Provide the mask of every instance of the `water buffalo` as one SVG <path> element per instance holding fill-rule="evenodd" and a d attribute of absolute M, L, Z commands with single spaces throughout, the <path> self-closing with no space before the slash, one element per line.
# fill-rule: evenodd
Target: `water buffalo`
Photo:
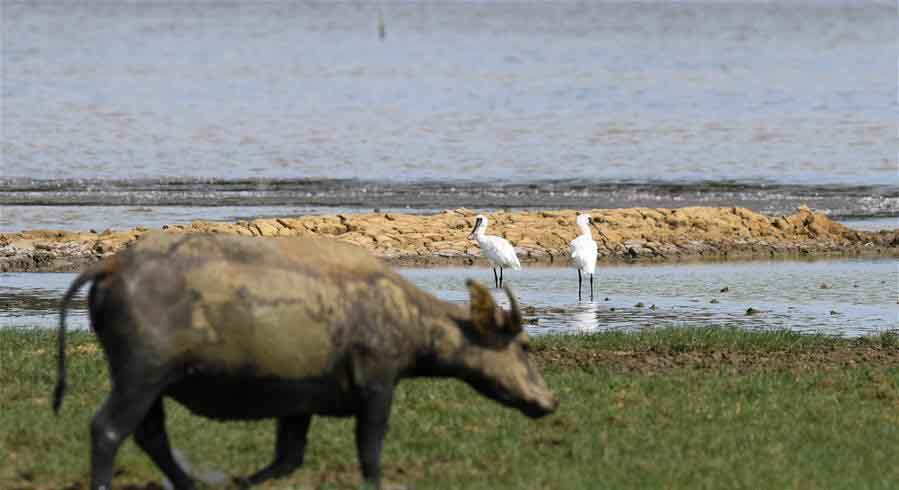
<path fill-rule="evenodd" d="M 528 337 L 522 329 L 518 303 L 509 290 L 510 312 L 499 309 L 486 287 L 469 280 L 470 308 L 444 302 L 426 293 L 359 248 L 326 239 L 266 239 L 234 236 L 151 234 L 83 272 L 73 281 L 62 302 L 59 331 L 59 377 L 52 406 L 58 412 L 65 389 L 65 311 L 70 298 L 84 285 L 92 282 L 88 302 L 91 325 L 108 360 L 112 391 L 91 422 L 91 489 L 110 489 L 115 453 L 130 434 L 178 490 L 194 489 L 194 481 L 174 459 L 164 427 L 163 396 L 172 397 L 196 414 L 220 420 L 278 418 L 274 462 L 242 480 L 250 485 L 291 473 L 302 464 L 311 415 L 356 416 L 356 444 L 363 477 L 369 487 L 380 488 L 381 452 L 396 383 L 406 377 L 458 377 L 484 395 L 536 418 L 553 412 L 559 403 L 528 358 Z"/>

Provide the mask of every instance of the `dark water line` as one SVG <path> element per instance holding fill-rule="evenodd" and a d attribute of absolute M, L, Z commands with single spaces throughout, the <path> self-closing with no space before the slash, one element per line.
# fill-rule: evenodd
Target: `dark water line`
<path fill-rule="evenodd" d="M 260 187 L 276 189 L 281 188 L 300 188 L 325 189 L 371 187 L 377 189 L 407 186 L 426 189 L 438 189 L 446 187 L 479 188 L 509 187 L 516 188 L 569 188 L 576 189 L 599 188 L 648 188 L 675 191 L 720 190 L 752 190 L 779 191 L 801 190 L 823 192 L 869 193 L 875 191 L 885 191 L 889 197 L 899 197 L 899 187 L 892 185 L 852 185 L 830 184 L 807 185 L 780 183 L 763 179 L 745 180 L 646 180 L 532 179 L 522 178 L 514 181 L 499 178 L 491 180 L 491 184 L 485 184 L 475 179 L 452 178 L 436 180 L 422 180 L 406 183 L 384 179 L 272 178 L 224 179 L 220 178 L 167 178 L 109 179 L 96 178 L 40 179 L 24 177 L 0 177 L 0 191 L 13 191 L 69 190 L 74 189 L 89 190 L 98 188 L 155 189 L 160 187 L 173 188 L 194 188 L 200 186 L 238 190 L 252 190 Z"/>
<path fill-rule="evenodd" d="M 899 217 L 899 188 L 892 186 L 819 185 L 807 186 L 759 182 L 722 181 L 674 182 L 607 182 L 561 179 L 518 182 L 428 181 L 405 183 L 369 180 L 343 179 L 142 179 L 135 180 L 73 179 L 51 180 L 9 178 L 0 180 L 0 205 L 71 206 L 230 206 L 295 206 L 433 209 L 464 207 L 485 209 L 659 207 L 708 206 L 739 206 L 770 214 L 791 214 L 798 205 L 804 204 L 837 218 Z"/>

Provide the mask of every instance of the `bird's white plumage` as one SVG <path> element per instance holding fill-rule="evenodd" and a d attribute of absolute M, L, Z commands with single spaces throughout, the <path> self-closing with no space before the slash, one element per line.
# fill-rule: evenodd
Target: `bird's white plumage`
<path fill-rule="evenodd" d="M 488 221 L 486 217 L 479 215 L 476 218 L 480 223 L 474 231 L 475 238 L 481 249 L 482 255 L 488 259 L 494 267 L 507 267 L 516 270 L 520 270 L 521 266 L 513 246 L 505 239 L 498 236 L 486 235 L 486 229 Z"/>
<path fill-rule="evenodd" d="M 570 242 L 571 250 L 571 257 L 576 268 L 581 271 L 593 275 L 595 272 L 597 256 L 597 245 L 593 238 L 588 226 L 589 216 L 585 214 L 577 215 L 576 223 L 582 234 Z"/>

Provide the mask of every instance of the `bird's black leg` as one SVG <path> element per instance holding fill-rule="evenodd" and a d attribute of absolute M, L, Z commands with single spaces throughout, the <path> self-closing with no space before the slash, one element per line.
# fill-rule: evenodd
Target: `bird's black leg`
<path fill-rule="evenodd" d="M 500 267 L 499 286 L 500 287 L 504 286 L 503 285 L 503 267 Z"/>
<path fill-rule="evenodd" d="M 499 279 L 497 275 L 496 268 L 493 268 L 495 283 L 495 287 L 498 288 L 500 284 Z"/>
<path fill-rule="evenodd" d="M 582 282 L 582 277 L 581 270 L 579 269 L 577 270 L 578 274 L 578 298 L 579 302 L 581 300 Z"/>
<path fill-rule="evenodd" d="M 594 297 L 594 291 L 593 282 L 594 274 L 590 274 L 590 286 L 591 292 L 590 290 L 591 295 L 590 296 L 591 301 L 593 301 Z"/>

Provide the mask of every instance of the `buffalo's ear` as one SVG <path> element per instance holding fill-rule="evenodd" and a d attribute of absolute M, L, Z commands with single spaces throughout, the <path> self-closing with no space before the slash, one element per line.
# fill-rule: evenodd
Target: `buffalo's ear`
<path fill-rule="evenodd" d="M 483 336 L 500 333 L 505 333 L 515 335 L 521 332 L 521 317 L 518 302 L 510 288 L 506 285 L 505 290 L 510 300 L 510 312 L 506 312 L 497 306 L 489 290 L 481 284 L 472 280 L 466 280 L 470 295 L 470 317 L 475 330 Z"/>
<path fill-rule="evenodd" d="M 509 285 L 505 285 L 504 289 L 509 299 L 510 305 L 510 310 L 504 316 L 504 320 L 502 327 L 503 330 L 512 335 L 516 335 L 522 331 L 522 321 L 519 303 L 514 293 Z"/>
<path fill-rule="evenodd" d="M 502 321 L 501 313 L 488 289 L 478 282 L 469 279 L 465 281 L 470 295 L 470 317 L 474 328 L 480 335 L 487 335 L 497 330 Z"/>

